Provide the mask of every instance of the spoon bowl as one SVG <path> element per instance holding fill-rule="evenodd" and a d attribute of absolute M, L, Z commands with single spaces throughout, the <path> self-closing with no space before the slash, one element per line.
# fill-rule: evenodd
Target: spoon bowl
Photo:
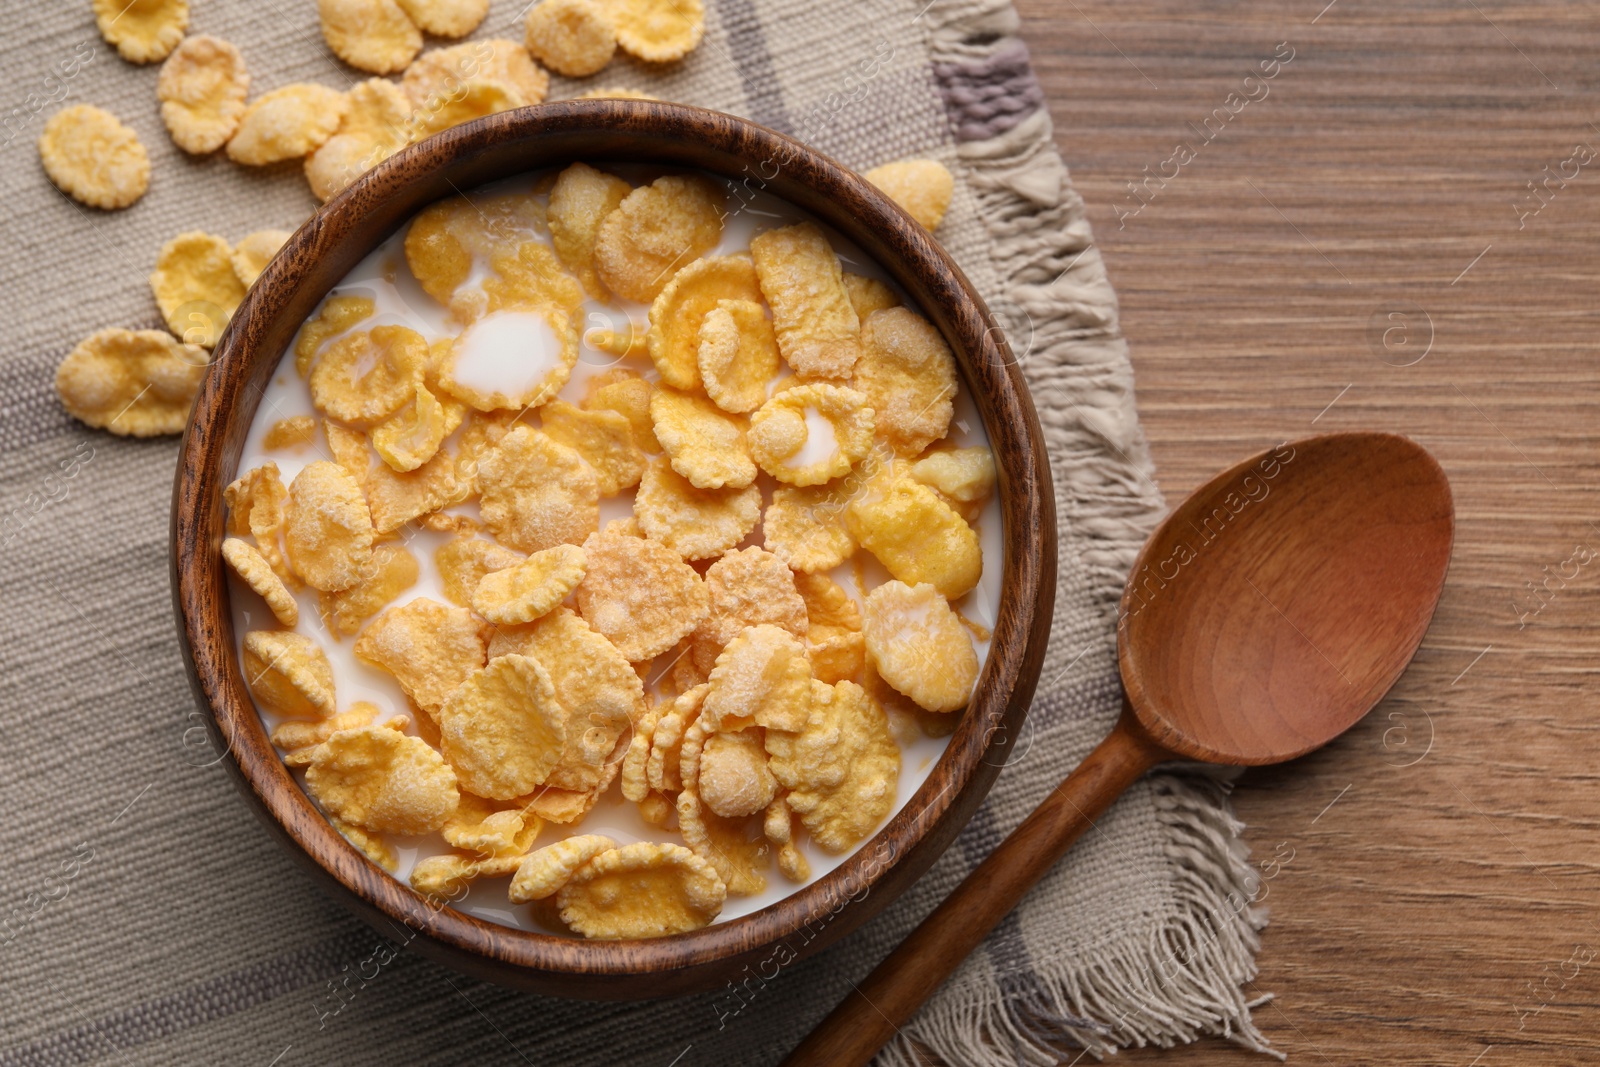
<path fill-rule="evenodd" d="M 1195 491 L 1156 529 L 1134 564 L 1121 605 L 1118 632 L 1120 666 L 1129 705 L 1149 738 L 1174 755 L 1216 763 L 1253 765 L 1281 762 L 1320 747 L 1349 728 L 1380 700 L 1407 666 L 1426 631 L 1443 585 L 1453 537 L 1453 509 L 1449 483 L 1434 457 L 1406 437 L 1380 433 L 1338 433 L 1283 445 L 1234 465 Z"/>
<path fill-rule="evenodd" d="M 1176 758 L 1255 766 L 1293 759 L 1327 743 L 1354 724 L 1382 699 L 1419 647 L 1442 591 L 1453 537 L 1452 497 L 1444 472 L 1427 452 L 1404 436 L 1379 433 L 1341 433 L 1287 443 L 1237 464 L 1196 490 L 1163 521 L 1137 557 L 1121 603 L 1117 649 L 1127 697 L 1122 717 L 1104 740 L 784 1061 L 785 1067 L 862 1067 L 1128 786 L 1157 764 Z"/>

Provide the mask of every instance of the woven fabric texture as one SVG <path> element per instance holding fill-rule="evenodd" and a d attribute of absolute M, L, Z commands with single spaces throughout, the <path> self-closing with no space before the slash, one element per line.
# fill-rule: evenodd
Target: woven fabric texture
<path fill-rule="evenodd" d="M 661 70 L 620 58 L 593 81 L 743 115 L 800 138 L 858 170 L 907 156 L 933 156 L 956 172 L 955 201 L 938 234 L 985 297 L 1025 367 L 1049 441 L 1062 538 L 1053 640 L 1033 710 L 990 799 L 950 850 L 914 889 L 847 941 L 740 991 L 641 1003 L 584 1003 L 541 998 L 471 981 L 403 950 L 380 968 L 370 963 L 380 937 L 319 892 L 257 823 L 203 743 L 172 623 L 167 530 L 177 441 L 120 439 L 77 425 L 60 410 L 51 385 L 54 366 L 76 341 L 102 326 L 160 327 L 146 279 L 164 240 L 197 228 L 237 239 L 256 229 L 297 227 L 316 207 L 295 163 L 254 170 L 177 151 L 158 120 L 155 68 L 126 65 L 97 35 L 88 0 L 12 6 L 0 69 L 5 165 L 0 168 L 0 287 L 8 304 L 0 366 L 0 806 L 0 1064 L 112 1063 L 697 1065 L 774 1063 L 1090 749 L 1118 714 L 1114 602 L 1134 552 L 1163 509 L 1133 406 L 1131 373 L 1113 296 L 1006 0 L 708 0 L 706 40 L 688 60 Z M 955 1064 L 1055 1063 L 1129 1044 L 1171 1044 L 1218 1032 L 1262 1048 L 1239 987 L 1252 976 L 1259 917 L 1246 906 L 1252 878 L 1221 781 L 1196 773 L 1141 781 L 995 933 L 881 1059 L 909 1065 L 915 1041 Z M 34 143 L 55 108 L 83 101 L 111 109 L 138 132 L 153 159 L 151 190 L 133 209 L 106 214 L 73 204 L 46 181 Z M 303 79 L 343 88 L 359 79 L 323 46 L 313 0 L 211 0 L 193 5 L 192 30 L 236 42 L 252 71 L 252 95 Z M 476 37 L 521 37 L 521 4 L 497 0 Z M 590 87 L 553 78 L 553 99 Z"/>

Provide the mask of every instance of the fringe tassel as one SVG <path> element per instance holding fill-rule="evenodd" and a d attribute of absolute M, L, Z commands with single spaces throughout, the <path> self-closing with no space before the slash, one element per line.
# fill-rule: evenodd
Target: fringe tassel
<path fill-rule="evenodd" d="M 1150 778 L 1172 868 L 1179 915 L 1155 931 L 1115 931 L 1079 959 L 1037 959 L 1032 972 L 948 991 L 922 1011 L 876 1058 L 881 1067 L 924 1067 L 927 1052 L 961 1067 L 1050 1067 L 1080 1048 L 1100 1059 L 1130 1045 L 1168 1047 L 1213 1034 L 1282 1060 L 1251 1020 L 1251 1011 L 1270 997 L 1246 998 L 1240 987 L 1253 978 L 1266 911 L 1250 905 L 1259 882 L 1228 804 L 1226 775 L 1199 769 Z M 993 261 L 1004 291 L 990 295 L 991 310 L 1000 320 L 1028 381 L 1051 446 L 1060 520 L 1074 528 L 1092 595 L 1112 622 L 1127 574 L 1144 539 L 1166 510 L 1134 407 L 1131 370 L 1117 320 L 1117 304 L 1080 200 L 1053 145 L 1049 114 L 1041 107 L 1013 125 L 994 117 L 992 136 L 957 144 L 994 242 Z M 925 13 L 936 71 L 1016 65 L 1018 19 L 1008 0 L 937 0 Z M 993 113 L 981 111 L 961 119 L 961 130 L 982 129 Z"/>

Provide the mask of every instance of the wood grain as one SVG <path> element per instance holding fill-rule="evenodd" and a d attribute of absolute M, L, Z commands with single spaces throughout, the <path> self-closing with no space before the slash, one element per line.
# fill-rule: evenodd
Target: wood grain
<path fill-rule="evenodd" d="M 610 999 L 654 997 L 720 986 L 744 969 L 808 954 L 843 936 L 887 905 L 924 872 L 968 821 L 1005 761 L 992 751 L 1020 732 L 1046 645 L 1056 582 L 1054 499 L 1036 417 L 1016 364 L 961 272 L 919 225 L 870 185 L 796 142 L 727 115 L 675 105 L 609 100 L 561 103 L 504 113 L 449 130 L 390 158 L 357 180 L 298 230 L 251 288 L 218 345 L 181 447 L 173 506 L 173 595 L 195 696 L 210 714 L 230 771 L 263 820 L 322 884 L 389 937 L 403 924 L 416 934 L 418 951 L 475 976 L 549 994 Z M 350 268 L 428 201 L 496 179 L 577 159 L 699 167 L 736 179 L 759 173 L 769 191 L 811 212 L 853 240 L 899 282 L 949 340 L 995 449 L 1001 514 L 1008 536 L 994 637 L 972 703 L 924 785 L 872 840 L 836 867 L 767 909 L 690 933 L 647 941 L 586 941 L 529 932 L 486 922 L 424 897 L 378 868 L 339 835 L 310 802 L 270 744 L 241 677 L 219 548 L 223 535 L 222 489 L 232 478 L 261 393 L 298 326 Z"/>
<path fill-rule="evenodd" d="M 1600 178 L 1589 165 L 1525 219 L 1529 188 L 1582 144 L 1600 149 L 1596 19 L 1588 7 L 1350 0 L 1196 6 L 1171 0 L 1016 0 L 1064 154 L 1089 208 L 1132 350 L 1142 417 L 1165 493 L 1174 501 L 1226 462 L 1317 429 L 1381 429 L 1412 435 L 1439 457 L 1455 489 L 1458 540 L 1440 610 L 1413 666 L 1369 719 L 1327 749 L 1285 767 L 1245 772 L 1237 796 L 1271 911 L 1254 992 L 1276 994 L 1255 1019 L 1292 1063 L 1442 1065 L 1597 1062 L 1600 973 L 1594 821 L 1600 790 L 1593 754 L 1597 679 L 1592 620 L 1600 604 L 1596 480 L 1600 364 L 1593 358 Z M 1147 165 L 1153 170 L 1284 40 L 1296 58 L 1121 229 L 1115 208 Z M 1132 1063 L 1238 1064 L 1263 1062 L 1218 1040 L 1182 1052 L 1132 1051 Z M 1368 336 L 1373 316 L 1409 330 L 1386 347 Z"/>

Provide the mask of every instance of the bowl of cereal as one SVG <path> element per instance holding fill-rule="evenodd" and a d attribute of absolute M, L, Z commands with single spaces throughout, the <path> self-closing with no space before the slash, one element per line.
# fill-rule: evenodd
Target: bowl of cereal
<path fill-rule="evenodd" d="M 703 989 L 827 945 L 885 907 L 939 856 L 987 794 L 1031 700 L 1048 631 L 1056 576 L 1052 495 L 1037 418 L 1003 336 L 958 268 L 919 223 L 866 181 L 785 136 L 728 115 L 672 104 L 602 99 L 518 109 L 453 128 L 382 162 L 322 208 L 263 271 L 222 336 L 183 443 L 174 497 L 174 599 L 196 693 L 241 790 L 294 856 L 386 935 L 403 924 L 420 952 L 486 979 L 567 997 L 636 998 Z"/>

